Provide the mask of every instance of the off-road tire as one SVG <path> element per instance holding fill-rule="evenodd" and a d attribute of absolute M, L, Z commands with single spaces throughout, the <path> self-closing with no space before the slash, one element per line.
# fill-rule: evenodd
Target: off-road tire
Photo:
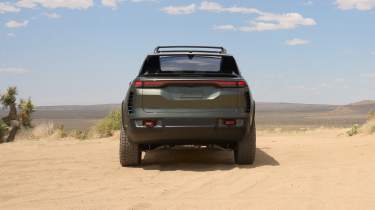
<path fill-rule="evenodd" d="M 256 146 L 256 129 L 255 120 L 252 124 L 250 129 L 246 134 L 243 139 L 236 144 L 234 150 L 234 155 L 235 163 L 240 165 L 245 164 L 253 164 L 255 160 Z"/>
<path fill-rule="evenodd" d="M 136 166 L 140 165 L 141 159 L 141 150 L 138 144 L 132 143 L 129 139 L 123 127 L 124 126 L 121 126 L 120 143 L 120 149 L 119 153 L 120 159 L 120 163 L 122 167 L 132 166 Z"/>

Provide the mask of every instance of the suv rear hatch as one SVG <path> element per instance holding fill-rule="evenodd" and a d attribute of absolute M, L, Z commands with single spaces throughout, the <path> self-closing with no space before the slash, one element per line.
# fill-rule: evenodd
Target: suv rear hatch
<path fill-rule="evenodd" d="M 203 79 L 196 80 L 198 79 L 180 78 L 182 79 L 157 79 L 137 81 L 135 85 L 142 88 L 141 105 L 144 111 L 151 113 L 184 112 L 220 112 L 233 111 L 238 112 L 240 108 L 239 97 L 240 94 L 239 87 L 243 87 L 247 84 L 244 81 L 236 79 L 225 79 L 221 78 Z"/>
<path fill-rule="evenodd" d="M 214 53 L 160 53 L 156 55 L 149 55 L 146 59 L 143 65 L 139 76 L 139 80 L 135 82 L 135 86 L 142 89 L 142 95 L 141 104 L 144 111 L 152 113 L 179 112 L 213 112 L 238 111 L 239 107 L 239 87 L 245 87 L 246 83 L 240 77 L 236 62 L 232 56 Z"/>

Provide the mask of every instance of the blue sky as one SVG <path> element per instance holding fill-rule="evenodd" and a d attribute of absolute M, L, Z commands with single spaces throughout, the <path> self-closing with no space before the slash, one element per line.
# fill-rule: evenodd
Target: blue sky
<path fill-rule="evenodd" d="M 0 91 L 11 85 L 17 85 L 21 97 L 31 97 L 37 105 L 88 104 L 115 103 L 121 102 L 130 81 L 135 77 L 146 54 L 151 52 L 156 45 L 192 44 L 197 45 L 216 45 L 225 46 L 237 59 L 243 75 L 250 85 L 257 101 L 335 104 L 345 104 L 366 99 L 375 99 L 375 0 L 313 0 L 309 1 L 275 0 L 260 1 L 256 0 L 211 1 L 165 0 L 26 0 L 15 1 L 9 0 L 0 0 Z"/>

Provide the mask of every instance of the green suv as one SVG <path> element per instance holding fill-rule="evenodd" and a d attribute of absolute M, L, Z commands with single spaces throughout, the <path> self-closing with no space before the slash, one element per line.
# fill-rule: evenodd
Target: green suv
<path fill-rule="evenodd" d="M 241 75 L 235 60 L 233 56 L 229 55 L 223 47 L 199 46 L 160 46 L 155 49 L 154 53 L 147 56 L 138 75 L 130 85 L 128 92 L 122 103 L 122 122 L 120 142 L 120 162 L 122 166 L 136 166 L 140 164 L 142 151 L 151 150 L 161 146 L 192 145 L 204 146 L 208 147 L 214 145 L 234 151 L 234 159 L 237 164 L 252 164 L 255 158 L 256 144 L 255 103 L 247 83 Z"/>

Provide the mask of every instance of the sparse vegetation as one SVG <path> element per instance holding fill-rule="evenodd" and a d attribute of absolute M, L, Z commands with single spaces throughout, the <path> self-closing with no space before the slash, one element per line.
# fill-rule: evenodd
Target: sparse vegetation
<path fill-rule="evenodd" d="M 9 87 L 5 92 L 0 98 L 0 101 L 4 108 L 9 108 L 9 113 L 7 117 L 2 118 L 3 122 L 8 126 L 8 130 L 7 135 L 5 139 L 5 142 L 10 142 L 14 141 L 17 132 L 20 127 L 20 125 L 17 113 L 16 102 L 17 88 L 15 87 Z"/>
<path fill-rule="evenodd" d="M 353 136 L 361 133 L 366 134 L 374 134 L 375 132 L 375 113 L 374 111 L 370 111 L 372 112 L 369 112 L 367 122 L 361 126 L 357 125 L 358 124 L 354 125 L 353 126 L 350 130 L 347 131 L 347 135 L 349 136 Z"/>
<path fill-rule="evenodd" d="M 358 134 L 359 132 L 359 128 L 360 128 L 358 124 L 354 124 L 356 125 L 353 125 L 351 129 L 346 132 L 348 136 L 353 136 Z"/>
<path fill-rule="evenodd" d="M 20 102 L 19 106 L 20 112 L 20 118 L 19 116 L 22 125 L 26 128 L 30 128 L 32 127 L 31 122 L 31 115 L 35 110 L 34 111 L 34 106 L 30 98 L 27 100 L 25 100 L 21 99 Z"/>
<path fill-rule="evenodd" d="M 64 138 L 68 136 L 68 134 L 66 133 L 64 125 L 59 125 L 55 132 L 55 133 L 58 138 Z"/>
<path fill-rule="evenodd" d="M 5 141 L 4 137 L 6 132 L 8 129 L 7 125 L 3 122 L 4 121 L 0 119 L 0 143 L 3 143 Z"/>
<path fill-rule="evenodd" d="M 98 136 L 99 137 L 107 137 L 112 136 L 114 131 L 120 130 L 121 122 L 121 111 L 117 109 L 111 112 L 102 120 L 94 127 L 94 131 Z"/>
<path fill-rule="evenodd" d="M 370 111 L 368 115 L 368 121 L 370 121 L 375 120 L 375 111 Z"/>
<path fill-rule="evenodd" d="M 112 136 L 115 132 L 119 130 L 121 125 L 121 114 L 120 110 L 112 110 L 108 115 L 89 130 L 79 130 L 77 129 L 69 131 L 66 131 L 63 125 L 55 126 L 53 122 L 43 123 L 45 124 L 40 124 L 35 127 L 24 133 L 24 137 L 31 139 L 42 139 L 51 137 L 55 139 L 72 138 L 76 139 L 83 140 L 91 138 L 101 138 L 108 137 Z M 21 109 L 24 110 L 32 110 L 33 106 L 28 105 L 27 102 L 23 101 L 22 105 L 28 107 L 28 109 Z"/>
<path fill-rule="evenodd" d="M 361 128 L 361 132 L 365 133 L 366 134 L 374 134 L 375 132 L 375 111 L 371 111 L 370 113 L 369 111 L 367 123 L 362 126 Z"/>
<path fill-rule="evenodd" d="M 89 134 L 89 132 L 87 131 L 76 130 L 72 130 L 69 134 L 68 136 L 71 137 L 76 138 L 74 139 L 84 140 L 88 138 Z"/>
<path fill-rule="evenodd" d="M 18 93 L 17 88 L 14 86 L 8 88 L 5 93 L 0 96 L 0 103 L 5 109 L 9 109 L 9 112 L 7 116 L 1 119 L 0 126 L 0 143 L 8 142 L 12 142 L 15 138 L 18 131 L 21 127 L 22 124 L 26 128 L 31 128 L 31 115 L 34 111 L 34 106 L 30 98 L 27 100 L 20 100 L 20 103 L 18 107 L 20 111 L 19 116 L 17 113 L 17 105 L 16 103 L 17 99 L 16 97 Z"/>

